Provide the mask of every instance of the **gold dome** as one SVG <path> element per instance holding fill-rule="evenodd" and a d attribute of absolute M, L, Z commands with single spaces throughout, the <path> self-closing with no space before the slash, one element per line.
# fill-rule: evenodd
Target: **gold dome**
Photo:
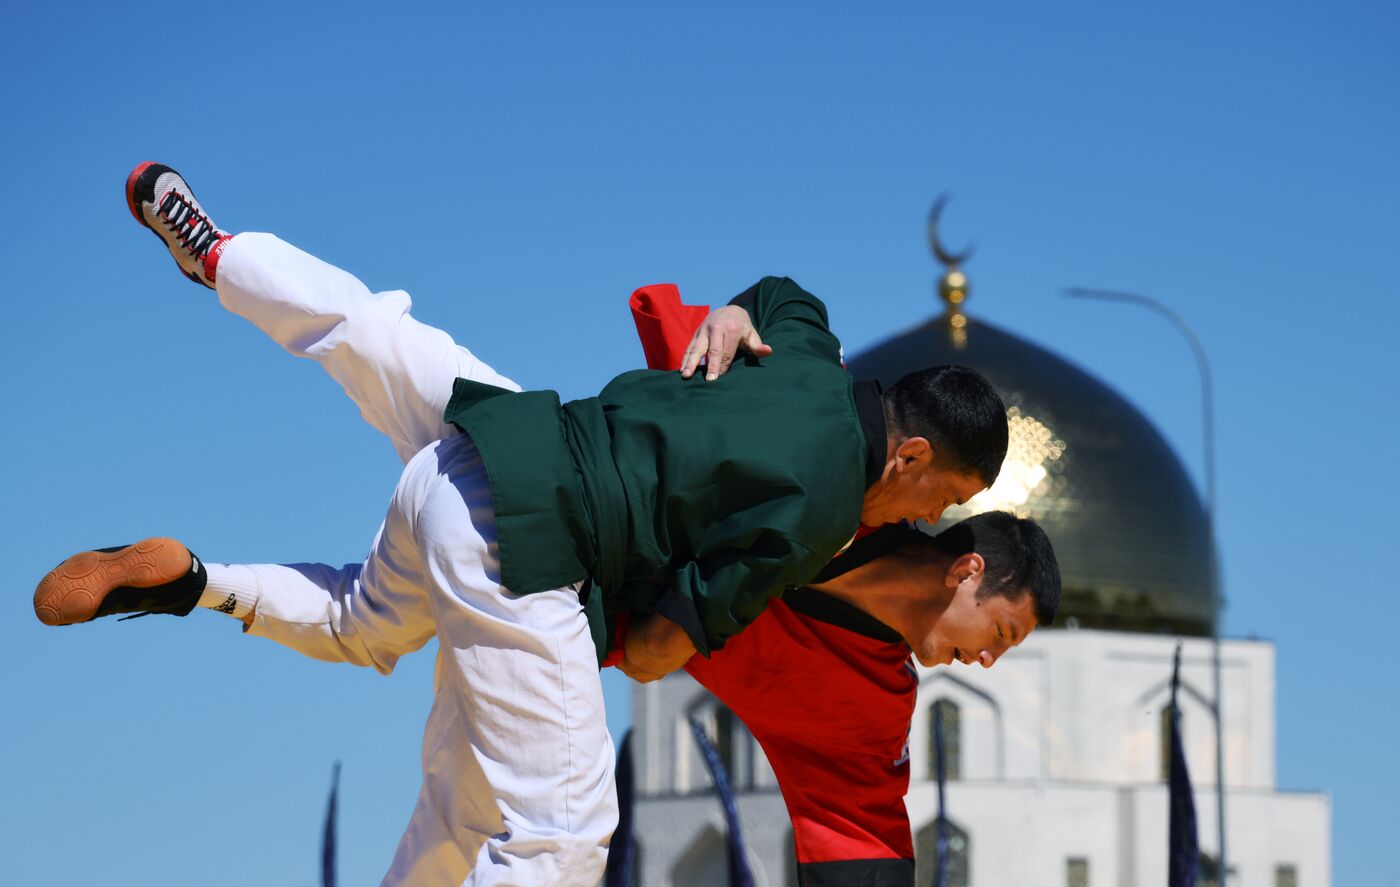
<path fill-rule="evenodd" d="M 1008 407 L 1011 444 L 997 484 L 964 507 L 950 510 L 937 528 L 979 510 L 1004 509 L 1039 520 L 1054 544 L 1064 581 L 1064 596 L 1057 624 L 1125 630 L 1209 635 L 1218 611 L 1218 600 L 1210 585 L 1207 526 L 1202 502 L 1179 459 L 1143 414 L 1100 380 L 1055 354 L 1013 334 L 966 316 L 952 303 L 949 312 L 898 335 L 850 359 L 849 366 L 856 378 L 874 378 L 889 386 L 907 371 L 952 362 L 977 368 L 997 387 Z"/>

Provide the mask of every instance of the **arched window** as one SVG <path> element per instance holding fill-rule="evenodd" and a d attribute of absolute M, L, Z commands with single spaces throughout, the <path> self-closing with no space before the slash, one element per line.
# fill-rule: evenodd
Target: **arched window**
<path fill-rule="evenodd" d="M 1066 887 L 1089 887 L 1089 862 L 1087 858 L 1079 857 L 1071 857 L 1066 860 Z"/>
<path fill-rule="evenodd" d="M 941 696 L 928 707 L 928 777 L 930 781 L 937 780 L 937 758 L 938 754 L 936 722 L 941 713 L 945 775 L 947 780 L 956 780 L 961 778 L 961 743 L 960 708 L 953 700 Z"/>
<path fill-rule="evenodd" d="M 936 818 L 917 833 L 915 842 L 916 862 L 915 884 L 919 887 L 968 887 L 970 874 L 969 865 L 970 843 L 968 834 L 951 821 L 947 822 L 947 843 L 948 851 L 945 882 L 941 885 L 936 885 L 938 850 L 938 819 Z"/>

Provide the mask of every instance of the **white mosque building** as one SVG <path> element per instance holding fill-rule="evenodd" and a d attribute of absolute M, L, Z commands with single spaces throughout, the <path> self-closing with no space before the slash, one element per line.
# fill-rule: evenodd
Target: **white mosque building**
<path fill-rule="evenodd" d="M 1057 626 L 1037 631 L 990 670 L 959 665 L 919 670 L 918 707 L 910 738 L 911 788 L 905 800 L 915 834 L 918 887 L 932 886 L 937 796 L 932 759 L 932 712 L 941 708 L 944 720 L 950 887 L 1165 887 L 1167 879 L 1167 710 L 1174 650 L 1183 643 L 1179 704 L 1199 826 L 1201 887 L 1220 887 L 1212 633 L 1220 606 L 1211 580 L 1209 528 L 1201 502 L 1178 458 L 1140 412 L 1108 387 L 1069 362 L 1023 339 L 961 313 L 966 281 L 954 266 L 942 283 L 947 312 L 849 361 L 854 375 L 889 383 L 910 369 L 943 363 L 970 364 L 992 380 L 1008 403 L 1013 441 L 998 484 L 945 521 L 990 508 L 1010 509 L 1041 521 L 1055 545 L 1065 585 Z M 639 865 L 635 882 L 646 887 L 723 887 L 728 884 L 723 816 L 686 721 L 692 714 L 708 725 L 735 783 L 744 834 L 757 887 L 799 887 L 791 847 L 791 825 L 770 766 L 742 723 L 684 672 L 633 690 Z M 1324 792 L 1280 791 L 1275 772 L 1275 646 L 1264 640 L 1222 639 L 1219 644 L 1227 853 L 1224 887 L 1331 887 L 1331 801 Z"/>

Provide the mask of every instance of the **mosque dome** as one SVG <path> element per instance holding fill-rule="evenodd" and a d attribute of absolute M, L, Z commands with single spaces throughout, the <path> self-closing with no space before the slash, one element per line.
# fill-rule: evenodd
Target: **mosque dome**
<path fill-rule="evenodd" d="M 941 285 L 948 312 L 883 342 L 847 361 L 853 375 L 890 384 L 909 371 L 941 364 L 963 364 L 981 371 L 999 391 L 1009 409 L 1010 441 L 1007 458 L 996 484 L 963 507 L 950 508 L 936 529 L 980 511 L 1001 508 L 1039 521 L 1054 544 L 1063 579 L 1063 596 L 1056 626 L 1199 635 L 1210 635 L 1218 609 L 1210 578 L 1209 531 L 1203 504 L 1183 465 L 1155 427 L 1134 406 L 1100 380 L 1053 353 L 1014 334 L 961 313 L 967 282 L 954 264 Z"/>

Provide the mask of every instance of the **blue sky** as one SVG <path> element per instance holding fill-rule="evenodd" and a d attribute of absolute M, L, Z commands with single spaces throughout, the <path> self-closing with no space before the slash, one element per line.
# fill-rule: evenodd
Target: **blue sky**
<path fill-rule="evenodd" d="M 1198 330 L 1216 371 L 1220 531 L 1229 633 L 1278 643 L 1278 784 L 1333 794 L 1335 883 L 1399 884 L 1387 847 L 1400 778 L 1393 758 L 1397 581 L 1387 565 L 1396 534 L 1395 407 L 1400 119 L 1397 8 L 1385 3 L 1102 3 L 708 4 L 672 11 L 653 4 L 243 4 L 158 10 L 108 4 L 16 4 L 0 33 L 0 153 L 14 203 L 0 218 L 5 304 L 0 577 L 5 603 L 0 825 L 8 881 L 51 884 L 310 884 L 331 761 L 344 760 L 341 860 L 344 884 L 377 884 L 416 794 L 418 739 L 431 694 L 431 655 L 411 656 L 392 677 L 322 664 L 247 638 L 214 614 L 46 630 L 31 617 L 30 591 L 46 570 L 73 550 L 172 533 L 208 560 L 351 562 L 364 555 L 398 473 L 395 456 L 315 368 L 288 357 L 186 280 L 124 209 L 120 186 L 137 161 L 160 159 L 186 172 L 218 223 L 235 230 L 270 230 L 384 289 L 407 288 L 422 319 L 442 326 L 521 383 L 582 397 L 641 360 L 624 303 L 639 283 L 674 280 L 692 302 L 720 302 L 765 273 L 789 274 L 828 301 L 834 326 L 852 353 L 930 314 L 935 273 L 921 230 L 931 198 L 949 189 L 948 242 L 977 241 L 969 312 L 1046 345 L 1109 380 L 1154 420 L 1200 478 L 1199 404 L 1191 354 L 1171 329 L 1146 311 L 1061 299 L 1066 285 L 1130 288 L 1169 303 Z M 612 682 L 613 725 L 626 723 L 623 683 Z"/>

